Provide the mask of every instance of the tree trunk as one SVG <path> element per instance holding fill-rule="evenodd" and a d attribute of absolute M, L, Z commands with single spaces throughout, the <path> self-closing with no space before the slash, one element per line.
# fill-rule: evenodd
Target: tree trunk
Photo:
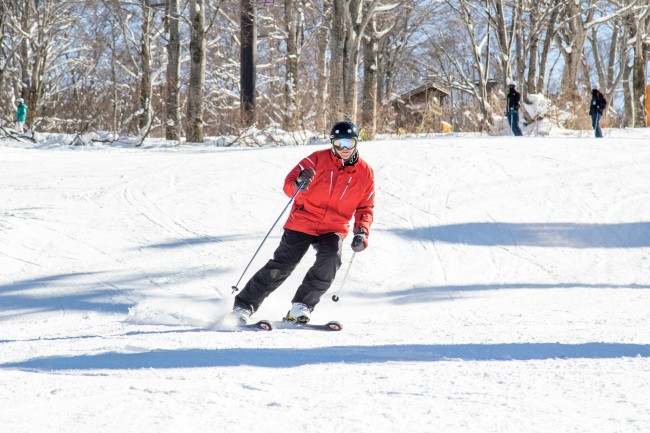
<path fill-rule="evenodd" d="M 299 91 L 298 86 L 298 67 L 299 63 L 298 40 L 298 14 L 296 0 L 285 0 L 285 9 L 286 27 L 287 35 L 285 40 L 287 48 L 287 54 L 284 91 L 285 95 L 284 128 L 287 131 L 295 131 L 299 125 L 299 115 L 300 109 L 298 95 Z"/>
<path fill-rule="evenodd" d="M 205 50 L 205 34 L 204 23 L 205 19 L 204 4 L 204 0 L 191 0 L 189 5 L 190 9 L 190 74 L 188 94 L 187 113 L 187 142 L 203 142 L 203 118 L 205 68 L 206 61 Z"/>
<path fill-rule="evenodd" d="M 328 26 L 323 25 L 319 31 L 318 44 L 317 72 L 318 76 L 317 81 L 317 89 L 316 110 L 315 127 L 316 131 L 323 131 L 326 135 L 328 131 L 328 115 L 329 111 L 327 95 L 328 93 L 328 81 L 329 77 L 328 70 L 328 53 L 331 37 Z M 327 2 L 325 2 L 323 11 L 324 21 L 327 22 L 331 12 L 331 8 Z"/>
<path fill-rule="evenodd" d="M 495 11 L 494 16 L 491 17 L 496 31 L 495 31 L 500 54 L 500 60 L 504 79 L 507 80 L 512 78 L 510 55 L 511 49 L 511 44 L 507 34 L 503 4 L 503 0 L 490 0 Z M 512 17 L 512 23 L 516 22 L 517 17 Z"/>
<path fill-rule="evenodd" d="M 552 5 L 553 9 L 547 25 L 542 51 L 540 58 L 539 75 L 536 87 L 539 93 L 545 93 L 546 67 L 550 51 L 551 52 L 553 36 L 555 32 L 555 24 L 559 11 L 558 4 L 560 0 L 554 0 Z"/>
<path fill-rule="evenodd" d="M 352 26 L 352 21 L 349 15 L 346 24 L 346 35 L 344 48 L 343 71 L 343 118 L 356 123 L 357 96 L 357 88 L 358 80 L 357 76 L 358 66 L 358 51 L 354 49 L 357 47 L 354 38 L 354 30 Z"/>
<path fill-rule="evenodd" d="M 518 26 L 514 25 L 512 29 L 513 37 L 515 41 L 516 57 L 516 67 L 517 73 L 516 80 L 520 85 L 520 87 L 523 101 L 528 101 L 528 90 L 526 85 L 524 85 L 525 81 L 525 73 L 526 67 L 525 62 L 527 55 L 526 41 L 524 37 L 522 26 Z M 523 6 L 521 0 L 518 0 L 514 2 L 512 14 L 515 22 L 516 23 L 520 21 L 523 14 Z M 525 116 L 528 113 L 524 110 L 522 110 Z"/>
<path fill-rule="evenodd" d="M 647 52 L 642 43 L 638 41 L 642 38 L 637 37 L 637 42 L 635 48 L 635 52 L 633 68 L 633 91 L 635 108 L 634 121 L 634 127 L 639 128 L 646 126 L 645 112 L 646 76 Z"/>
<path fill-rule="evenodd" d="M 257 31 L 255 19 L 255 5 L 254 0 L 240 0 L 240 36 L 241 40 L 240 61 L 240 95 L 242 122 L 245 127 L 249 127 L 255 125 L 256 121 L 256 97 L 255 93 L 256 83 L 256 57 Z"/>
<path fill-rule="evenodd" d="M 618 51 L 619 27 L 618 19 L 613 27 L 611 41 L 610 49 L 609 51 L 607 68 L 605 73 L 605 82 L 610 84 L 614 82 L 615 75 L 616 69 L 616 55 Z"/>
<path fill-rule="evenodd" d="M 537 68 L 539 51 L 539 33 L 530 34 L 529 47 L 528 76 L 526 81 L 525 92 L 525 97 L 524 99 L 526 103 L 530 103 L 528 96 L 530 94 L 534 94 L 538 93 L 537 84 L 537 76 L 538 72 Z M 537 17 L 534 12 L 530 14 L 530 28 L 537 28 Z"/>
<path fill-rule="evenodd" d="M 583 56 L 585 42 L 587 35 L 587 31 L 583 22 L 581 4 L 573 2 L 566 2 L 566 12 L 564 16 L 567 20 L 564 35 L 564 41 L 560 40 L 558 44 L 562 45 L 562 42 L 569 43 L 561 51 L 564 57 L 565 64 L 562 76 L 561 86 L 564 97 L 569 103 L 575 103 L 581 99 L 577 85 L 577 79 Z M 591 21 L 594 12 L 591 8 L 587 13 L 587 22 Z"/>
<path fill-rule="evenodd" d="M 346 16 L 349 12 L 345 8 L 346 0 L 332 0 L 332 12 L 331 16 L 332 38 L 331 48 L 330 73 L 330 101 L 329 105 L 330 111 L 330 118 L 328 123 L 332 124 L 343 119 L 344 107 L 344 62 L 345 40 L 345 25 L 342 17 Z"/>
<path fill-rule="evenodd" d="M 633 97 L 632 76 L 632 68 L 627 59 L 627 52 L 623 62 L 622 61 L 623 75 L 622 79 L 624 108 L 624 112 L 623 127 L 634 127 L 634 113 L 636 105 Z"/>
<path fill-rule="evenodd" d="M 111 72 L 112 86 L 111 117 L 112 130 L 117 132 L 118 128 L 118 89 L 117 72 L 116 43 L 114 39 L 111 48 Z"/>
<path fill-rule="evenodd" d="M 644 43 L 644 38 L 648 36 L 650 24 L 650 15 L 646 12 L 645 16 L 639 17 L 635 22 L 636 26 L 634 52 L 633 75 L 633 95 L 635 108 L 634 111 L 634 127 L 639 128 L 646 126 L 645 100 L 646 90 L 646 71 L 648 59 L 648 54 L 649 44 Z"/>
<path fill-rule="evenodd" d="M 152 74 L 151 39 L 151 22 L 153 18 L 153 14 L 146 0 L 142 0 L 142 24 L 141 28 L 142 32 L 141 39 L 141 70 L 139 100 L 139 107 L 140 115 L 138 119 L 138 128 L 141 129 L 146 127 L 151 122 Z"/>
<path fill-rule="evenodd" d="M 360 44 L 365 30 L 380 0 L 372 0 L 365 8 L 363 0 L 333 0 L 334 7 L 332 17 L 332 71 L 331 78 L 333 102 L 333 109 L 337 120 L 345 119 L 355 121 L 357 114 L 358 92 L 358 75 Z"/>
<path fill-rule="evenodd" d="M 167 0 L 165 19 L 169 37 L 167 47 L 167 53 L 168 57 L 167 61 L 166 86 L 166 125 L 165 134 L 167 140 L 171 140 L 180 141 L 181 137 L 180 103 L 179 86 L 180 64 L 180 49 L 179 0 Z"/>
<path fill-rule="evenodd" d="M 375 32 L 376 21 L 373 19 L 369 25 L 370 33 L 367 38 L 364 38 L 364 51 L 362 103 L 362 119 L 361 124 L 366 133 L 366 138 L 371 139 L 376 132 L 377 118 L 377 87 L 378 81 L 377 77 L 378 69 L 378 48 L 379 44 L 376 37 Z"/>

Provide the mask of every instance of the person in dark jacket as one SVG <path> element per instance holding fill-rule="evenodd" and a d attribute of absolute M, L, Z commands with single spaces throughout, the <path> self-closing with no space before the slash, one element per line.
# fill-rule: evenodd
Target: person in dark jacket
<path fill-rule="evenodd" d="M 290 214 L 284 226 L 284 233 L 272 259 L 251 278 L 234 300 L 233 315 L 242 323 L 246 323 L 251 315 L 259 309 L 262 302 L 288 278 L 312 245 L 316 251 L 316 258 L 294 295 L 291 308 L 284 319 L 307 324 L 314 309 L 322 296 L 330 287 L 341 264 L 342 242 L 349 232 L 350 220 L 354 217 L 353 236 L 351 247 L 354 252 L 362 252 L 368 245 L 368 238 L 373 220 L 374 194 L 374 171 L 360 156 L 357 145 L 359 137 L 358 128 L 353 122 L 344 121 L 335 123 L 330 132 L 331 148 L 317 151 L 300 161 L 288 174 L 284 183 L 284 193 L 292 198 L 298 189 Z"/>
<path fill-rule="evenodd" d="M 516 89 L 516 83 L 511 80 L 508 84 L 509 91 L 506 98 L 507 107 L 506 110 L 506 115 L 508 119 L 509 124 L 511 127 L 512 131 L 515 136 L 523 136 L 522 132 L 519 126 L 519 117 L 518 110 L 520 106 L 520 93 Z"/>
<path fill-rule="evenodd" d="M 592 121 L 592 128 L 594 129 L 596 138 L 601 138 L 603 137 L 601 129 L 599 123 L 602 117 L 602 115 L 607 105 L 607 101 L 603 95 L 599 90 L 598 85 L 592 85 L 592 96 L 590 104 L 590 108 L 589 113 L 591 117 Z"/>

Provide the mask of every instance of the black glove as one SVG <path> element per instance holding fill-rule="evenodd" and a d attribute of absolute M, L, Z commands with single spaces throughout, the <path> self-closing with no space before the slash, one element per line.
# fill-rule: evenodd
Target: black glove
<path fill-rule="evenodd" d="M 301 187 L 301 190 L 307 190 L 315 175 L 315 172 L 313 168 L 308 168 L 301 171 L 295 183 L 297 188 Z"/>
<path fill-rule="evenodd" d="M 368 245 L 368 237 L 364 229 L 360 227 L 354 232 L 354 236 L 351 245 L 353 252 L 360 252 L 364 250 Z"/>

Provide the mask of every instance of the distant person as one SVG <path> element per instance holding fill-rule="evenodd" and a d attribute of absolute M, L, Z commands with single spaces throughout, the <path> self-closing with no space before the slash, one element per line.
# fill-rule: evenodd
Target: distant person
<path fill-rule="evenodd" d="M 591 117 L 592 121 L 592 128 L 594 129 L 596 138 L 603 138 L 602 131 L 599 124 L 603 113 L 607 105 L 607 101 L 603 95 L 599 90 L 599 85 L 592 85 L 592 96 L 589 113 Z"/>
<path fill-rule="evenodd" d="M 511 127 L 512 131 L 515 136 L 523 136 L 522 132 L 519 126 L 519 116 L 518 112 L 520 105 L 520 93 L 516 89 L 516 82 L 510 80 L 508 83 L 509 92 L 507 95 L 507 108 L 506 115 L 508 119 L 509 124 Z"/>
<path fill-rule="evenodd" d="M 16 109 L 16 122 L 15 127 L 19 134 L 23 132 L 26 118 L 28 106 L 24 103 L 24 98 L 18 98 L 16 101 L 17 108 Z"/>
<path fill-rule="evenodd" d="M 333 124 L 330 135 L 330 147 L 313 153 L 300 161 L 286 176 L 283 189 L 286 195 L 295 199 L 280 242 L 271 259 L 251 278 L 235 299 L 232 314 L 245 325 L 251 315 L 259 309 L 263 301 L 287 279 L 311 247 L 316 251 L 315 261 L 298 287 L 292 300 L 292 306 L 285 319 L 290 322 L 307 323 L 314 308 L 322 296 L 330 287 L 341 264 L 342 244 L 350 229 L 350 220 L 354 217 L 352 248 L 353 252 L 361 252 L 367 247 L 370 228 L 373 221 L 374 193 L 374 173 L 368 163 L 360 157 L 358 149 L 359 131 L 353 122 L 344 121 Z"/>

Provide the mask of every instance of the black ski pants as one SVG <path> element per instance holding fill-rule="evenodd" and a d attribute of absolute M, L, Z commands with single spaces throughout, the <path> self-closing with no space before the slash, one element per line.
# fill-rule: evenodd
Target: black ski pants
<path fill-rule="evenodd" d="M 341 264 L 342 238 L 338 233 L 329 233 L 317 236 L 285 229 L 282 239 L 271 260 L 250 279 L 243 289 L 235 298 L 235 305 L 250 309 L 254 312 L 258 310 L 263 301 L 287 279 L 312 245 L 316 251 L 316 260 L 306 274 L 291 303 L 302 303 L 307 305 L 312 311 L 322 296 L 330 287 Z"/>

